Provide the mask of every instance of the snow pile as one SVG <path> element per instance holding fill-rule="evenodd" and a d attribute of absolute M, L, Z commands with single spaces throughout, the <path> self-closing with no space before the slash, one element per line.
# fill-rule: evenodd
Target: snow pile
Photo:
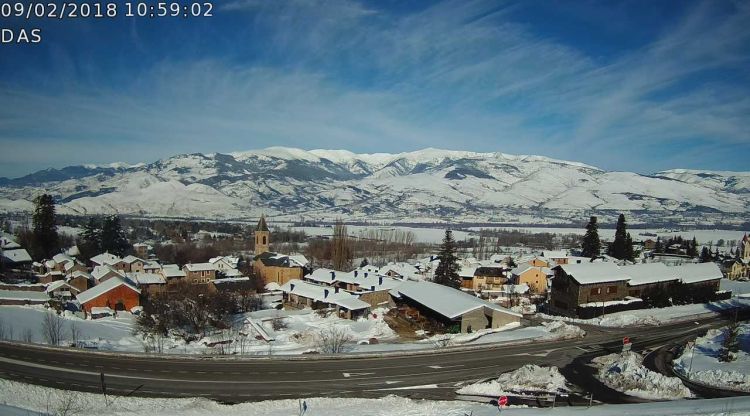
<path fill-rule="evenodd" d="M 553 339 L 571 339 L 584 337 L 587 334 L 584 330 L 577 326 L 567 324 L 561 321 L 553 321 L 551 322 L 547 322 L 541 323 L 549 334 L 543 338 L 550 340 Z"/>
<path fill-rule="evenodd" d="M 738 337 L 739 351 L 731 354 L 733 358 L 731 362 L 725 362 L 718 360 L 727 334 L 727 329 L 713 329 L 708 331 L 705 336 L 697 338 L 694 345 L 685 349 L 682 355 L 674 360 L 674 368 L 682 374 L 695 381 L 715 387 L 746 391 L 750 391 L 750 324 L 740 325 Z"/>
<path fill-rule="evenodd" d="M 599 368 L 598 378 L 610 388 L 632 396 L 648 399 L 661 400 L 673 400 L 692 397 L 690 390 L 684 386 L 679 378 L 666 376 L 649 370 L 642 365 L 643 358 L 640 354 L 633 352 L 625 352 L 621 354 L 612 354 L 596 358 L 591 361 Z"/>
<path fill-rule="evenodd" d="M 492 396 L 494 397 L 511 393 L 538 392 L 551 393 L 564 392 L 569 391 L 566 380 L 559 371 L 557 367 L 542 367 L 535 365 L 526 365 L 514 371 L 502 374 L 496 379 L 486 382 L 477 383 L 463 387 L 457 391 L 458 394 Z"/>

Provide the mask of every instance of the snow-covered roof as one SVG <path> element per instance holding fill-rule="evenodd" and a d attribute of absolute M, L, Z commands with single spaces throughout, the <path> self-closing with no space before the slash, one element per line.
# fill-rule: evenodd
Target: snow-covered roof
<path fill-rule="evenodd" d="M 140 294 L 140 290 L 134 286 L 131 282 L 124 278 L 117 276 L 115 276 L 81 293 L 76 296 L 77 300 L 82 304 L 86 303 L 99 296 L 121 286 L 125 286 Z"/>
<path fill-rule="evenodd" d="M 628 280 L 630 279 L 630 276 L 614 263 L 604 262 L 598 263 L 566 264 L 555 266 L 561 268 L 567 274 L 581 284 L 590 284 Z"/>
<path fill-rule="evenodd" d="M 11 249 L 20 248 L 21 246 L 15 241 L 15 237 L 13 235 L 3 232 L 0 235 L 0 249 Z"/>
<path fill-rule="evenodd" d="M 466 278 L 473 277 L 475 274 L 478 267 L 475 265 L 471 266 L 462 266 L 457 272 L 460 277 L 464 277 Z"/>
<path fill-rule="evenodd" d="M 5 300 L 27 301 L 34 302 L 45 302 L 50 300 L 49 296 L 45 292 L 33 291 L 29 291 L 21 290 L 23 291 L 7 290 L 0 290 L 0 299 Z"/>
<path fill-rule="evenodd" d="M 128 264 L 131 264 L 138 261 L 143 262 L 145 261 L 141 259 L 132 255 L 129 255 L 122 259 L 122 261 Z"/>
<path fill-rule="evenodd" d="M 106 252 L 97 255 L 91 258 L 90 261 L 99 265 L 103 265 L 108 264 L 108 265 L 115 264 L 121 261 L 122 259 L 115 255 Z"/>
<path fill-rule="evenodd" d="M 662 263 L 644 263 L 627 266 L 621 268 L 630 278 L 629 284 L 632 286 L 646 284 L 679 280 L 679 278 L 674 267 L 669 267 Z"/>
<path fill-rule="evenodd" d="M 2 257 L 6 258 L 12 262 L 17 263 L 32 262 L 32 258 L 26 250 L 27 249 L 18 248 L 20 249 L 2 250 Z"/>
<path fill-rule="evenodd" d="M 148 261 L 144 261 L 144 265 L 143 267 L 145 270 L 149 269 L 153 269 L 158 270 L 162 269 L 162 265 L 157 261 L 155 260 L 152 260 Z"/>
<path fill-rule="evenodd" d="M 137 272 L 130 272 L 132 273 L 127 273 L 127 277 L 132 281 L 139 285 L 160 284 L 166 284 L 166 278 L 160 274 L 153 273 Z"/>
<path fill-rule="evenodd" d="M 115 313 L 114 312 L 111 308 L 107 307 L 92 307 L 91 310 L 91 314 L 94 315 L 98 315 L 105 314 L 112 315 Z"/>
<path fill-rule="evenodd" d="M 281 290 L 288 293 L 315 300 L 320 302 L 338 305 L 350 310 L 356 310 L 370 308 L 369 304 L 361 300 L 356 296 L 344 291 L 340 291 L 336 293 L 334 288 L 327 287 L 303 281 L 297 279 L 293 279 L 281 286 Z"/>
<path fill-rule="evenodd" d="M 74 262 L 74 258 L 64 253 L 59 253 L 55 255 L 54 255 L 52 259 L 55 263 L 60 264 L 70 262 Z"/>
<path fill-rule="evenodd" d="M 98 281 L 112 272 L 118 276 L 124 277 L 124 274 L 118 270 L 113 268 L 109 265 L 98 265 L 100 266 L 95 266 L 91 274 L 93 278 Z"/>
<path fill-rule="evenodd" d="M 706 262 L 708 263 L 684 264 L 677 266 L 672 266 L 672 267 L 683 283 L 694 283 L 723 278 L 723 275 L 717 264 L 712 262 Z"/>
<path fill-rule="evenodd" d="M 547 251 L 544 251 L 542 254 L 543 257 L 547 259 L 562 258 L 566 258 L 570 255 L 569 254 L 566 250 L 551 250 Z"/>
<path fill-rule="evenodd" d="M 215 284 L 238 282 L 248 281 L 251 279 L 248 277 L 243 276 L 239 276 L 237 277 L 229 277 L 218 279 L 216 279 L 212 282 Z"/>
<path fill-rule="evenodd" d="M 184 269 L 187 271 L 191 272 L 206 271 L 216 271 L 216 267 L 214 264 L 210 263 L 191 263 L 184 265 Z"/>
<path fill-rule="evenodd" d="M 80 251 L 77 245 L 75 245 L 71 247 L 67 249 L 66 249 L 65 253 L 66 255 L 75 257 L 80 255 Z"/>
<path fill-rule="evenodd" d="M 329 285 L 336 282 L 340 282 L 359 286 L 359 290 L 368 291 L 389 290 L 399 285 L 401 281 L 384 275 L 366 272 L 358 270 L 350 272 L 335 271 L 327 268 L 315 269 L 311 274 L 305 276 L 305 279 Z"/>
<path fill-rule="evenodd" d="M 49 269 L 55 268 L 56 264 L 57 263 L 53 260 L 47 260 L 44 262 L 44 266 Z"/>
<path fill-rule="evenodd" d="M 310 264 L 309 260 L 303 255 L 301 254 L 294 254 L 288 256 L 291 265 L 297 265 L 301 267 L 306 267 Z"/>
<path fill-rule="evenodd" d="M 281 289 L 281 286 L 276 282 L 269 282 L 269 283 L 265 285 L 265 289 L 270 292 L 275 291 L 277 291 Z"/>
<path fill-rule="evenodd" d="M 238 270 L 233 268 L 231 269 L 226 270 L 223 272 L 226 277 L 241 277 L 243 273 Z"/>
<path fill-rule="evenodd" d="M 80 290 L 70 285 L 64 281 L 63 280 L 59 280 L 51 283 L 47 285 L 46 292 L 49 293 L 54 291 L 63 287 L 67 287 L 70 290 L 72 290 L 76 292 L 80 292 Z"/>
<path fill-rule="evenodd" d="M 398 297 L 404 296 L 415 301 L 436 312 L 450 319 L 455 319 L 471 311 L 481 308 L 485 308 L 494 310 L 520 317 L 521 315 L 458 290 L 442 285 L 430 282 L 425 282 L 405 281 L 391 291 L 392 294 Z"/>
<path fill-rule="evenodd" d="M 178 265 L 174 264 L 167 264 L 162 267 L 161 273 L 164 277 L 169 278 L 179 278 L 186 277 L 185 271 L 181 270 Z"/>
<path fill-rule="evenodd" d="M 75 278 L 83 276 L 84 277 L 89 280 L 93 280 L 93 276 L 87 272 L 79 270 L 75 271 L 70 275 L 71 278 Z"/>

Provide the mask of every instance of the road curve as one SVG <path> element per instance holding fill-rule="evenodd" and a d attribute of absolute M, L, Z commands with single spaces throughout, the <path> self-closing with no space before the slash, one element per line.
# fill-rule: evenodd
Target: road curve
<path fill-rule="evenodd" d="M 581 354 L 606 353 L 620 349 L 622 336 L 630 336 L 636 350 L 661 346 L 674 339 L 700 333 L 726 323 L 717 317 L 693 322 L 671 324 L 658 327 L 624 328 L 587 328 L 589 334 L 583 339 L 555 341 L 541 341 L 512 345 L 479 345 L 475 347 L 395 354 L 288 357 L 278 356 L 268 358 L 225 356 L 165 356 L 107 353 L 15 343 L 0 342 L 0 377 L 30 383 L 71 390 L 102 392 L 101 373 L 108 394 L 162 397 L 205 397 L 224 402 L 236 402 L 317 396 L 350 397 L 377 397 L 387 394 L 449 399 L 458 384 L 491 377 L 527 364 L 564 366 Z"/>

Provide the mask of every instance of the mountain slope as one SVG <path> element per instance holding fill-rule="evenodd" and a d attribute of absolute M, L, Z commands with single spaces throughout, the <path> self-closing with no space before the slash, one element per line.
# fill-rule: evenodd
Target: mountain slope
<path fill-rule="evenodd" d="M 343 150 L 305 150 L 275 147 L 261 150 L 223 154 L 183 154 L 151 163 L 131 166 L 116 163 L 107 167 L 81 166 L 42 171 L 16 179 L 0 179 L 0 211 L 28 210 L 30 200 L 43 191 L 52 193 L 60 203 L 60 212 L 74 214 L 119 213 L 146 216 L 241 219 L 255 217 L 261 213 L 297 220 L 300 216 L 329 219 L 340 217 L 355 220 L 433 221 L 439 219 L 455 221 L 500 221 L 507 222 L 537 220 L 571 221 L 591 214 L 630 211 L 632 219 L 671 218 L 676 221 L 728 222 L 739 221 L 747 214 L 750 197 L 750 173 L 674 170 L 659 172 L 649 176 L 625 172 L 606 172 L 593 166 L 543 157 L 430 149 L 398 154 L 356 154 Z"/>

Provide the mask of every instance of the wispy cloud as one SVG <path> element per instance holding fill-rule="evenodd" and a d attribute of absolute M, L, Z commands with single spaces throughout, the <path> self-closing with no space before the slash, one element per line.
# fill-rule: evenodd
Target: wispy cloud
<path fill-rule="evenodd" d="M 670 167 L 742 168 L 745 160 L 737 156 L 737 148 L 750 151 L 750 137 L 747 132 L 749 76 L 743 71 L 750 63 L 750 4 L 703 2 L 663 29 L 660 35 L 641 47 L 606 56 L 593 56 L 581 45 L 539 34 L 532 23 L 520 23 L 513 17 L 527 5 L 481 1 L 449 1 L 403 13 L 343 0 L 307 2 L 234 1 L 225 4 L 221 10 L 247 20 L 246 38 L 231 39 L 237 49 L 251 43 L 258 56 L 250 60 L 229 59 L 231 52 L 199 58 L 166 58 L 133 76 L 128 84 L 102 85 L 68 70 L 64 92 L 0 84 L 0 142 L 1 146 L 19 151 L 53 149 L 46 159 L 28 159 L 28 166 L 7 151 L 0 155 L 1 174 L 20 173 L 35 160 L 47 165 L 123 160 L 131 162 L 152 160 L 176 153 L 227 151 L 278 145 L 312 148 L 346 148 L 356 151 L 405 151 L 428 146 L 544 155 L 581 161 L 606 168 L 649 172 Z M 148 45 L 143 33 L 133 29 L 142 46 Z M 697 148 L 711 150 L 711 157 L 700 157 Z M 29 147 L 21 144 L 22 139 L 34 143 Z"/>

